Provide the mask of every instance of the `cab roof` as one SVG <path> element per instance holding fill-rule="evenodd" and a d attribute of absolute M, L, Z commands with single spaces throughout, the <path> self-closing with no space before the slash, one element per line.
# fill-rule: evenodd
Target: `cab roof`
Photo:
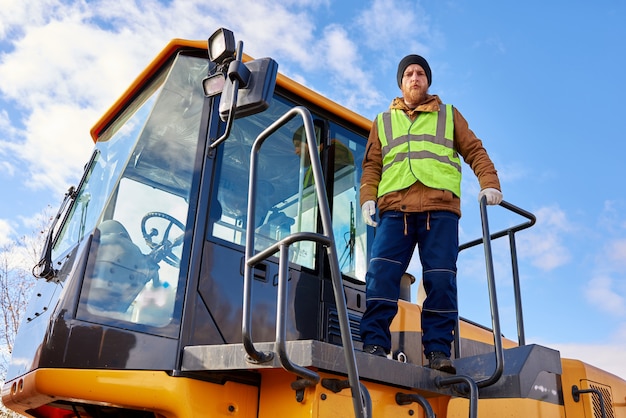
<path fill-rule="evenodd" d="M 205 53 L 208 60 L 207 41 L 191 40 L 180 39 L 176 38 L 171 40 L 166 46 L 140 74 L 129 87 L 105 113 L 90 130 L 91 137 L 95 143 L 101 135 L 132 101 L 159 72 L 164 65 L 174 58 L 179 51 L 186 49 L 194 49 L 201 53 Z M 277 77 L 277 85 L 302 98 L 307 101 L 316 105 L 365 130 L 369 130 L 371 126 L 371 121 L 360 115 L 340 105 L 312 90 L 279 73 Z M 253 59 L 244 54 L 244 62 Z"/>

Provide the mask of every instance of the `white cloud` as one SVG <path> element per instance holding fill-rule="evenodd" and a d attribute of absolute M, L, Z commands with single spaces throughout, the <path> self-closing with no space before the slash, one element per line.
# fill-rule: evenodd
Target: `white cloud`
<path fill-rule="evenodd" d="M 360 29 L 359 34 L 364 39 L 367 46 L 373 50 L 387 54 L 396 55 L 396 49 L 402 49 L 399 54 L 403 56 L 409 53 L 428 54 L 429 48 L 426 41 L 430 41 L 438 35 L 434 28 L 430 25 L 429 18 L 423 8 L 416 2 L 400 1 L 374 0 L 370 8 L 363 11 L 357 18 L 357 25 Z"/>
<path fill-rule="evenodd" d="M 88 133 L 93 121 L 97 120 L 97 113 L 92 109 L 87 109 L 59 104 L 34 109 L 27 121 L 26 141 L 20 150 L 21 157 L 31 169 L 31 175 L 27 183 L 33 189 L 45 189 L 54 190 L 56 196 L 61 195 L 67 190 L 70 185 L 75 185 L 81 175 L 83 166 L 88 159 L 93 145 Z"/>
<path fill-rule="evenodd" d="M 362 70 L 362 58 L 359 54 L 359 48 L 355 41 L 351 39 L 349 33 L 342 27 L 338 25 L 330 25 L 325 28 L 323 37 L 320 43 L 320 49 L 323 55 L 321 59 L 332 78 L 332 84 L 337 88 L 333 93 L 335 100 L 342 100 L 348 108 L 357 109 L 365 109 L 375 106 L 379 107 L 386 106 L 380 93 L 375 89 L 371 88 L 373 73 Z"/>
<path fill-rule="evenodd" d="M 626 362 L 620 360 L 626 351 L 626 339 L 619 341 L 614 341 L 607 344 L 556 343 L 552 344 L 549 343 L 545 345 L 559 351 L 562 358 L 566 358 L 579 360 L 620 377 L 626 380 Z"/>
<path fill-rule="evenodd" d="M 0 219 L 0 247 L 10 244 L 12 241 L 12 235 L 14 234 L 14 230 L 11 226 L 10 221 L 4 219 Z"/>
<path fill-rule="evenodd" d="M 11 239 L 4 242 L 0 241 L 0 257 L 2 257 L 3 263 L 7 264 L 2 266 L 10 271 L 17 270 L 30 270 L 36 263 L 40 255 L 41 247 L 34 247 L 33 245 L 39 242 L 35 239 L 30 240 L 24 239 L 17 240 Z M 2 240 L 2 231 L 0 231 L 0 240 Z"/>
<path fill-rule="evenodd" d="M 611 277 L 607 275 L 600 275 L 592 278 L 586 286 L 585 292 L 588 300 L 600 310 L 613 315 L 623 316 L 626 315 L 626 307 L 624 295 L 620 293 L 615 280 Z"/>
<path fill-rule="evenodd" d="M 595 255 L 594 268 L 592 272 L 593 276 L 584 286 L 586 299 L 594 306 L 601 311 L 612 315 L 621 317 L 626 316 L 626 269 L 626 239 L 617 239 L 608 241 L 605 245 L 600 246 Z"/>
<path fill-rule="evenodd" d="M 52 15 L 48 21 L 37 27 L 24 27 L 26 33 L 14 42 L 14 50 L 4 55 L 0 67 L 0 75 L 2 91 L 26 109 L 58 103 L 71 103 L 77 106 L 97 105 L 102 107 L 109 105 L 115 96 L 119 95 L 140 70 L 162 45 L 159 41 L 151 40 L 149 36 L 143 37 L 137 33 L 133 34 L 126 31 L 118 33 L 113 30 L 104 30 L 95 26 L 89 21 L 97 16 L 75 7 L 69 7 L 56 15 Z"/>
<path fill-rule="evenodd" d="M 494 50 L 497 54 L 502 54 L 506 53 L 507 49 L 505 45 L 498 35 L 481 40 L 477 41 L 473 44 L 473 48 L 485 48 Z"/>
<path fill-rule="evenodd" d="M 597 342 L 552 342 L 535 340 L 533 342 L 559 351 L 562 358 L 579 360 L 620 377 L 626 380 L 626 362 L 620 360 L 626 352 L 626 322 L 620 324 L 605 341 Z"/>
<path fill-rule="evenodd" d="M 13 142 L 16 137 L 16 131 L 12 126 L 8 114 L 4 109 L 0 113 L 0 174 L 4 174 L 8 177 L 13 177 L 17 167 L 11 157 L 14 152 L 14 147 Z"/>
<path fill-rule="evenodd" d="M 0 219 L 0 253 L 5 267 L 11 270 L 29 271 L 38 261 L 40 257 L 52 218 L 50 207 L 46 207 L 31 218 L 21 217 L 15 220 Z M 23 234 L 16 232 L 21 226 L 30 229 L 31 233 Z"/>
<path fill-rule="evenodd" d="M 522 258 L 530 258 L 533 265 L 545 271 L 549 271 L 568 263 L 572 257 L 570 251 L 566 245 L 567 235 L 574 230 L 574 227 L 569 221 L 564 211 L 555 206 L 541 208 L 535 212 L 537 221 L 535 226 L 530 230 L 520 234 L 519 241 L 519 253 Z"/>
<path fill-rule="evenodd" d="M 626 218 L 623 213 L 626 213 L 626 202 L 623 198 L 618 200 L 607 200 L 603 202 L 603 208 L 598 219 L 598 227 L 610 235 L 620 234 L 618 235 L 623 236 L 626 229 Z"/>
<path fill-rule="evenodd" d="M 3 0 L 0 9 L 0 39 L 4 38 L 16 32 L 20 32 L 25 22 L 30 22 L 31 25 L 37 25 L 41 23 L 44 15 L 42 11 L 51 9 L 53 5 L 58 4 L 58 0 L 40 0 L 35 2 L 19 0 Z"/>
<path fill-rule="evenodd" d="M 0 167 L 13 167 L 19 163 L 29 178 L 25 183 L 35 189 L 49 189 L 58 194 L 63 192 L 78 179 L 93 143 L 89 137 L 89 130 L 98 117 L 115 99 L 138 73 L 149 52 L 140 55 L 117 35 L 100 30 L 89 23 L 89 14 L 77 6 L 53 8 L 48 20 L 44 22 L 36 16 L 36 10 L 30 10 L 36 17 L 30 22 L 40 22 L 40 26 L 23 26 L 24 34 L 13 43 L 13 50 L 3 55 L 0 64 L 0 87 L 2 93 L 24 110 L 21 122 L 26 127 L 20 132 L 14 132 L 12 136 L 21 138 L 13 142 L 11 156 L 1 155 Z"/>
<path fill-rule="evenodd" d="M 527 166 L 517 161 L 498 161 L 498 156 L 493 155 L 492 159 L 498 170 L 498 175 L 501 183 L 510 184 L 516 184 L 516 182 L 525 180 L 529 174 Z M 504 192 L 507 192 L 506 187 L 503 187 Z M 505 198 L 506 201 L 506 195 Z"/>
<path fill-rule="evenodd" d="M 344 28 L 338 25 L 330 25 L 325 28 L 322 44 L 324 49 L 323 53 L 324 57 L 324 62 L 327 62 L 329 67 L 334 70 L 339 74 L 349 74 L 351 78 L 355 78 L 358 80 L 365 78 L 364 72 L 356 66 L 359 60 L 356 43 L 349 39 L 349 34 Z M 354 84 L 360 84 L 358 81 Z"/>
<path fill-rule="evenodd" d="M 619 271 L 626 271 L 626 239 L 621 239 L 610 242 L 610 247 L 607 252 L 609 261 L 611 261 L 613 268 Z"/>
<path fill-rule="evenodd" d="M 203 16 L 214 16 L 215 20 L 213 24 L 201 21 L 195 26 L 203 31 L 207 28 L 215 28 L 223 26 L 233 30 L 237 39 L 244 41 L 244 50 L 254 57 L 271 56 L 278 61 L 286 60 L 294 62 L 301 66 L 313 68 L 320 64 L 317 59 L 316 38 L 314 16 L 307 7 L 318 8 L 323 2 L 314 2 L 310 1 L 298 2 L 294 1 L 286 3 L 267 0 L 243 0 L 238 2 L 225 1 L 219 2 L 197 2 L 197 10 Z M 202 32 L 202 40 L 211 34 Z"/>

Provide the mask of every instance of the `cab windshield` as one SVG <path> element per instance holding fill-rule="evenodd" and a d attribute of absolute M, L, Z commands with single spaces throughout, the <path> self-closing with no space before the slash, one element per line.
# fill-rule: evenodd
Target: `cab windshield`
<path fill-rule="evenodd" d="M 207 60 L 179 54 L 168 70 L 164 71 L 132 106 L 126 110 L 121 123 L 111 127 L 97 142 L 94 154 L 53 249 L 53 258 L 57 258 L 94 233 L 77 316 L 87 319 L 95 315 L 162 328 L 175 320 L 174 303 L 178 289 L 180 264 L 193 181 L 204 95 L 201 86 L 201 80 L 207 73 Z"/>

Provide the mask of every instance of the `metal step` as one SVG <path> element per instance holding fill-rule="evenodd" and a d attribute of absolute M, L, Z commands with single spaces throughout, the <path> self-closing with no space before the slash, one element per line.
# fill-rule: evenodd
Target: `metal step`
<path fill-rule="evenodd" d="M 501 377 L 494 385 L 482 388 L 479 392 L 479 398 L 524 398 L 541 400 L 545 402 L 558 403 L 558 388 L 559 376 L 562 372 L 559 352 L 539 345 L 528 345 L 504 350 L 504 371 Z M 459 386 L 443 387 L 437 386 L 437 380 L 450 377 L 451 375 L 413 364 L 401 362 L 356 351 L 357 368 L 362 381 L 371 381 L 402 388 L 418 390 L 425 397 L 444 395 L 468 397 L 467 391 L 459 390 Z M 276 356 L 265 364 L 255 364 L 246 361 L 246 353 L 242 344 L 229 344 L 227 345 L 206 345 L 185 347 L 183 357 L 182 372 L 213 371 L 217 372 L 274 368 L 282 368 Z M 301 366 L 346 375 L 345 359 L 342 347 L 314 340 L 288 341 L 286 346 L 290 360 Z M 495 354 L 482 354 L 454 360 L 458 375 L 471 377 L 474 381 L 489 375 L 495 367 Z M 263 351 L 274 351 L 274 343 L 257 343 L 256 346 Z"/>
<path fill-rule="evenodd" d="M 367 354 L 360 351 L 355 351 L 357 366 L 361 380 L 367 380 L 394 386 L 399 388 L 418 389 L 425 397 L 442 395 L 463 396 L 452 388 L 439 388 L 436 383 L 437 377 L 447 377 L 451 375 L 413 364 L 400 362 L 390 359 Z M 182 367 L 182 372 L 191 372 L 210 371 L 223 372 L 227 370 L 248 370 L 274 368 L 281 368 L 280 361 L 274 356 L 268 363 L 258 364 L 246 361 L 246 354 L 243 344 L 229 344 L 225 345 L 212 345 L 190 346 L 184 348 Z M 302 367 L 311 367 L 321 370 L 346 375 L 345 357 L 343 347 L 314 340 L 287 341 L 286 347 L 290 360 Z M 274 351 L 274 343 L 256 343 L 255 346 L 261 351 Z"/>
<path fill-rule="evenodd" d="M 504 368 L 502 375 L 493 385 L 480 388 L 480 398 L 520 398 L 533 399 L 559 404 L 560 382 L 559 376 L 562 372 L 560 352 L 543 346 L 531 344 L 503 350 Z M 484 377 L 489 375 L 496 368 L 495 357 L 493 353 L 488 353 L 464 358 L 456 359 L 454 363 L 458 373 L 470 376 L 476 381 L 480 381 Z"/>

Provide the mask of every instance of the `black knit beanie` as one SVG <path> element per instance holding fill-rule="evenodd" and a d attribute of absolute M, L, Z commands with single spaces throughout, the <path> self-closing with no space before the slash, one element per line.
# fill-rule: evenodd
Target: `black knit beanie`
<path fill-rule="evenodd" d="M 425 72 L 428 80 L 428 85 L 430 86 L 432 82 L 432 75 L 430 67 L 427 61 L 421 55 L 412 54 L 404 57 L 400 62 L 398 66 L 397 74 L 397 78 L 398 86 L 401 87 L 403 74 L 405 70 L 409 65 L 413 64 L 417 64 L 421 66 Z"/>

